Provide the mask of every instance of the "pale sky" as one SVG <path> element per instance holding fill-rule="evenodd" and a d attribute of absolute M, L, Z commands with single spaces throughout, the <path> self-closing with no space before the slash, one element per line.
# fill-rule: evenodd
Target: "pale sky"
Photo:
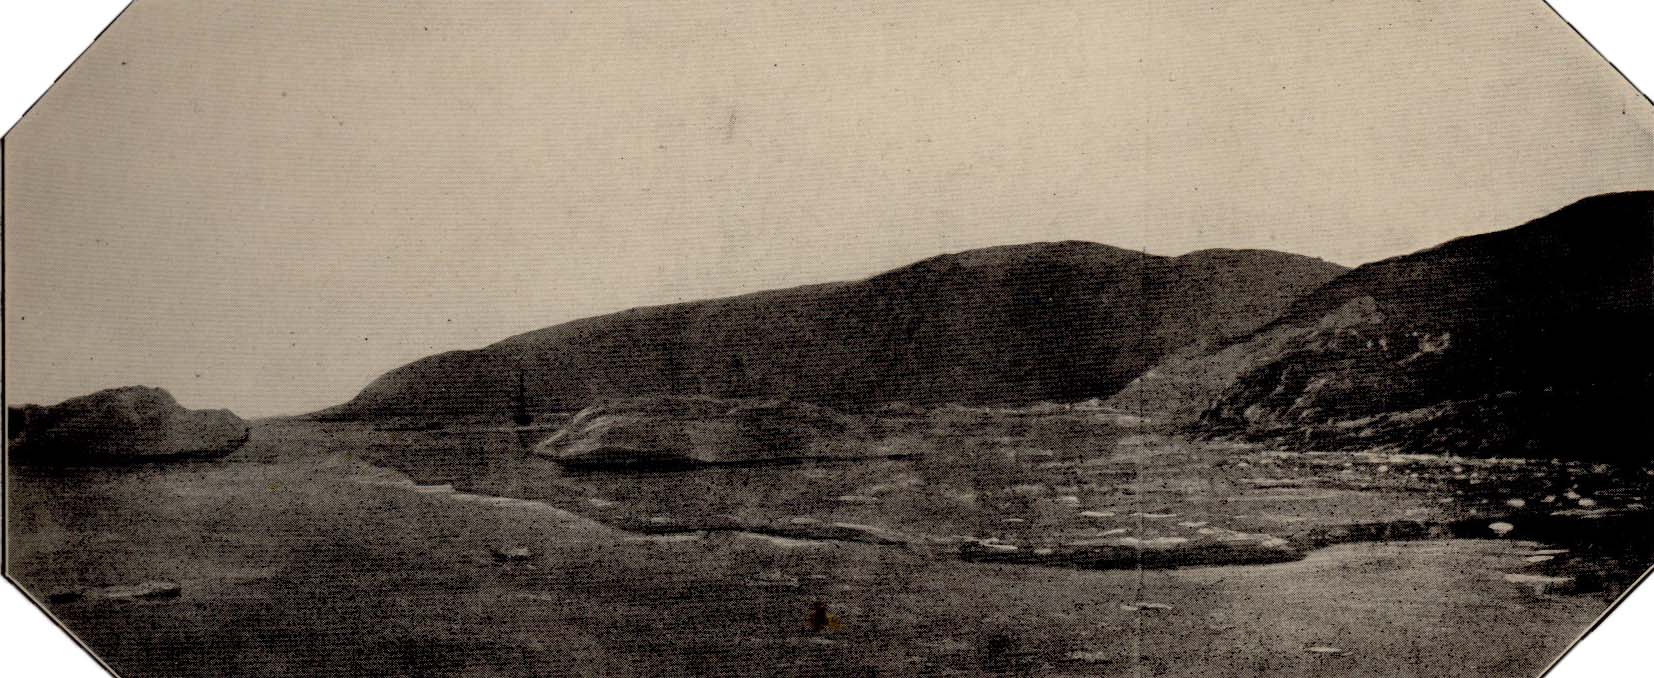
<path fill-rule="evenodd" d="M 886 2 L 664 3 L 580 2 L 220 3 L 138 0 L 5 139 L 6 400 L 49 403 L 107 386 L 164 386 L 189 407 L 229 407 L 246 416 L 304 412 L 343 401 L 384 370 L 437 351 L 478 347 L 521 331 L 620 309 L 868 275 L 943 252 L 1019 241 L 1080 239 L 1171 255 L 1208 247 L 1275 248 L 1351 265 L 1417 250 L 1453 237 L 1510 227 L 1593 193 L 1654 188 L 1654 109 L 1539 1 L 1211 2 Z"/>

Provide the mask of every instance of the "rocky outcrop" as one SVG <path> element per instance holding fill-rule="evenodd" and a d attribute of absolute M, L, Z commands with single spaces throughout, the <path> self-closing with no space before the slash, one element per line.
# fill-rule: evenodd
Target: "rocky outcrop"
<path fill-rule="evenodd" d="M 1183 346 L 1245 335 L 1271 320 L 1294 300 L 1343 271 L 1338 266 L 1310 258 L 1267 251 L 1210 250 L 1167 258 L 1092 243 L 1061 242 L 997 247 L 935 257 L 867 279 L 648 308 L 583 319 L 513 337 L 482 349 L 439 354 L 399 368 L 378 378 L 350 402 L 318 414 L 342 418 L 412 416 L 505 418 L 514 409 L 520 375 L 527 407 L 532 411 L 576 410 L 601 401 L 641 395 L 703 395 L 721 398 L 777 398 L 851 409 L 890 403 L 1014 404 L 1041 401 L 1072 402 L 1111 394 L 1169 353 Z"/>
<path fill-rule="evenodd" d="M 9 451 L 12 459 L 25 463 L 126 463 L 214 457 L 231 453 L 247 441 L 250 430 L 246 422 L 227 410 L 189 410 L 180 406 L 168 392 L 158 388 L 132 386 L 101 391 L 45 407 L 32 404 L 8 409 Z"/>
<path fill-rule="evenodd" d="M 1298 300 L 1278 319 L 1239 342 L 1173 356 L 1123 390 L 1110 404 L 1127 409 L 1137 406 L 1209 430 L 1298 447 L 1397 447 L 1426 452 L 1644 460 L 1654 435 L 1641 421 L 1654 393 L 1654 245 L 1654 192 L 1593 197 L 1514 229 L 1459 239 L 1425 251 L 1359 267 Z"/>
<path fill-rule="evenodd" d="M 658 396 L 626 399 L 590 407 L 580 412 L 566 426 L 534 448 L 534 453 L 554 459 L 567 467 L 590 470 L 613 469 L 662 470 L 724 464 L 776 462 L 841 456 L 842 440 L 838 439 L 855 425 L 853 419 L 823 407 L 788 401 L 738 401 L 699 397 Z"/>

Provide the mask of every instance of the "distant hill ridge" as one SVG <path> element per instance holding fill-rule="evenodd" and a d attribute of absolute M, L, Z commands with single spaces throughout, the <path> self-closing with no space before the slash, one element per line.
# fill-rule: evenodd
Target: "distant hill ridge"
<path fill-rule="evenodd" d="M 1307 257 L 1263 250 L 1208 250 L 1168 258 L 1094 243 L 1069 241 L 993 247 L 934 257 L 862 280 L 760 292 L 734 297 L 643 308 L 577 320 L 511 337 L 482 349 L 437 354 L 387 372 L 349 402 L 317 414 L 345 418 L 417 415 L 506 417 L 513 406 L 520 372 L 530 410 L 574 410 L 605 398 L 662 394 L 781 398 L 848 407 L 886 403 L 1007 403 L 1078 400 L 1112 394 L 1175 349 L 1246 336 L 1271 320 L 1298 298 L 1346 271 L 1340 266 Z"/>

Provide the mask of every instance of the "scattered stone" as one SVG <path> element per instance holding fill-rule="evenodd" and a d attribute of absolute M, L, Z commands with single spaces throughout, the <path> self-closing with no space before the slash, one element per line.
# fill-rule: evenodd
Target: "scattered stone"
<path fill-rule="evenodd" d="M 768 570 L 757 574 L 751 579 L 756 583 L 763 585 L 796 586 L 799 584 L 798 578 L 787 574 L 778 570 Z"/>
<path fill-rule="evenodd" d="M 1172 605 L 1164 603 L 1156 602 L 1136 601 L 1136 602 L 1120 605 L 1121 609 L 1125 611 L 1166 611 L 1172 609 Z"/>
<path fill-rule="evenodd" d="M 512 595 L 511 598 L 544 603 L 563 603 L 562 599 L 554 595 L 536 592 L 519 592 Z"/>
<path fill-rule="evenodd" d="M 1190 541 L 1187 537 L 1160 536 L 1144 539 L 1140 539 L 1136 537 L 1123 537 L 1115 541 L 1118 545 L 1149 549 L 1170 547 L 1184 544 Z"/>
<path fill-rule="evenodd" d="M 1302 479 L 1249 478 L 1243 478 L 1239 481 L 1248 484 L 1254 487 L 1261 488 L 1289 489 L 1303 487 L 1306 481 Z"/>
<path fill-rule="evenodd" d="M 634 542 L 659 543 L 675 543 L 696 541 L 706 537 L 708 532 L 700 531 L 668 534 L 648 535 L 626 538 L 625 541 Z"/>
<path fill-rule="evenodd" d="M 824 538 L 863 543 L 894 545 L 908 544 L 914 541 L 913 537 L 893 530 L 873 525 L 842 522 L 829 524 L 828 529 L 823 530 L 820 536 Z"/>
<path fill-rule="evenodd" d="M 1117 514 L 1111 511 L 1098 511 L 1089 510 L 1085 511 L 1082 511 L 1079 515 L 1083 517 L 1092 518 L 1108 518 L 1115 517 Z"/>
<path fill-rule="evenodd" d="M 177 583 L 156 580 L 143 582 L 135 585 L 106 587 L 98 592 L 99 597 L 116 600 L 163 599 L 180 597 L 182 587 Z"/>
<path fill-rule="evenodd" d="M 1177 524 L 1182 527 L 1191 528 L 1202 528 L 1208 525 L 1208 521 L 1182 521 Z"/>
<path fill-rule="evenodd" d="M 1525 500 L 1518 498 L 1513 498 L 1505 501 L 1505 504 L 1510 507 L 1519 509 L 1525 507 L 1526 503 Z"/>
<path fill-rule="evenodd" d="M 1501 521 L 1492 523 L 1487 527 L 1498 536 L 1503 536 L 1511 532 L 1516 528 L 1510 523 Z"/>
<path fill-rule="evenodd" d="M 1021 496 L 1037 496 L 1042 495 L 1048 492 L 1049 488 L 1042 484 L 1019 484 L 1008 488 L 1011 493 Z"/>
<path fill-rule="evenodd" d="M 1543 563 L 1554 559 L 1554 556 L 1550 555 L 1534 555 L 1524 558 L 1524 562 L 1531 563 Z"/>
<path fill-rule="evenodd" d="M 1597 503 L 1594 499 L 1588 498 L 1581 498 L 1576 501 L 1577 505 L 1583 508 L 1587 508 L 1596 507 Z"/>
<path fill-rule="evenodd" d="M 515 546 L 508 547 L 496 548 L 492 551 L 493 558 L 497 562 L 504 563 L 527 562 L 532 556 L 532 552 L 527 547 Z"/>
<path fill-rule="evenodd" d="M 797 539 L 758 532 L 742 531 L 732 533 L 741 538 L 760 541 L 782 548 L 799 548 L 825 546 L 831 542 L 814 539 Z"/>
<path fill-rule="evenodd" d="M 1079 497 L 1072 495 L 1057 496 L 1054 501 L 1059 504 L 1068 505 L 1079 505 L 1080 501 Z"/>
<path fill-rule="evenodd" d="M 1335 646 L 1313 646 L 1305 648 L 1305 651 L 1315 654 L 1331 656 L 1341 655 L 1346 652 L 1342 649 Z"/>
<path fill-rule="evenodd" d="M 1577 584 L 1573 577 L 1515 573 L 1511 573 L 1503 575 L 1503 580 L 1507 583 L 1530 588 L 1535 595 L 1571 593 L 1577 589 Z"/>
<path fill-rule="evenodd" d="M 1163 519 L 1177 517 L 1178 514 L 1174 513 L 1157 513 L 1135 512 L 1131 516 L 1147 519 Z"/>
<path fill-rule="evenodd" d="M 1564 509 L 1552 511 L 1550 515 L 1561 517 L 1584 518 L 1599 518 L 1620 513 L 1618 510 L 1611 508 L 1576 508 L 1572 509 Z"/>

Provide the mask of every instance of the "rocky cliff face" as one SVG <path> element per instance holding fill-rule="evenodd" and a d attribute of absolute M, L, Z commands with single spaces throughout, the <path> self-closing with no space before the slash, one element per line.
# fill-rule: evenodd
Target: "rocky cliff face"
<path fill-rule="evenodd" d="M 1197 420 L 1202 428 L 1294 445 L 1331 447 L 1393 445 L 1420 450 L 1480 454 L 1540 454 L 1611 459 L 1643 454 L 1654 439 L 1639 420 L 1654 401 L 1654 283 L 1654 192 L 1600 195 L 1514 229 L 1459 239 L 1430 250 L 1362 266 L 1296 301 L 1280 318 L 1236 343 L 1172 356 L 1115 397 L 1112 405 L 1149 410 L 1185 423 Z"/>
<path fill-rule="evenodd" d="M 8 409 L 9 452 L 14 460 L 26 463 L 121 463 L 221 456 L 237 449 L 249 438 L 248 424 L 228 410 L 189 410 L 182 407 L 164 389 L 133 386 L 101 391 L 46 407 L 30 405 Z"/>
<path fill-rule="evenodd" d="M 369 385 L 354 400 L 320 414 L 336 417 L 407 415 L 504 417 L 510 410 L 520 372 L 531 410 L 575 410 L 605 398 L 646 395 L 705 395 L 730 398 L 778 398 L 848 407 L 884 403 L 1004 403 L 1076 400 L 1109 395 L 1178 347 L 1246 335 L 1274 318 L 1300 295 L 1326 282 L 1344 270 L 1327 262 L 1269 251 L 1204 251 L 1169 259 L 1092 243 L 1063 242 L 1000 247 L 935 257 L 861 281 L 803 287 L 707 301 L 646 308 L 571 322 L 513 337 L 483 349 L 440 354 L 394 370 Z"/>

